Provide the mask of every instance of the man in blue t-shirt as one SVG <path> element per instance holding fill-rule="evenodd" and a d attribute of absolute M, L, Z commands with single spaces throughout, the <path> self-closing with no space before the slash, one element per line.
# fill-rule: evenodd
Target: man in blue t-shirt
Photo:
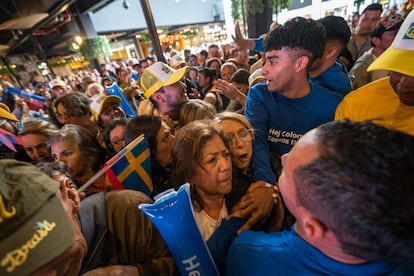
<path fill-rule="evenodd" d="M 298 141 L 290 152 L 282 157 L 283 170 L 279 180 L 280 191 L 285 204 L 297 220 L 290 231 L 269 233 L 248 231 L 242 232 L 233 242 L 227 256 L 226 275 L 414 275 L 414 206 L 412 202 L 414 191 L 412 184 L 414 179 L 414 137 L 404 133 L 367 122 L 336 121 L 325 124 L 307 133 Z"/>
<path fill-rule="evenodd" d="M 344 96 L 352 91 L 352 86 L 348 71 L 343 64 L 338 58 L 346 47 L 351 35 L 351 31 L 346 21 L 342 17 L 330 15 L 318 20 L 324 27 L 325 33 L 325 48 L 323 56 L 315 61 L 312 65 L 309 71 L 309 75 L 308 79 L 310 83 L 315 83 L 331 91 L 332 92 L 340 94 Z"/>
<path fill-rule="evenodd" d="M 314 60 L 322 57 L 325 47 L 325 42 L 323 26 L 314 20 L 297 17 L 290 20 L 283 25 L 272 30 L 266 38 L 263 45 L 266 51 L 265 58 L 266 62 L 261 71 L 268 82 L 251 87 L 249 91 L 245 107 L 245 115 L 256 131 L 256 135 L 253 145 L 252 167 L 254 180 L 275 184 L 278 172 L 273 173 L 270 160 L 271 156 L 276 158 L 274 164 L 278 163 L 278 156 L 288 152 L 300 137 L 309 130 L 318 126 L 323 123 L 333 120 L 336 108 L 341 99 L 340 95 L 332 93 L 317 84 L 309 84 L 308 79 L 308 71 L 311 67 Z M 274 168 L 275 172 L 279 168 Z"/>

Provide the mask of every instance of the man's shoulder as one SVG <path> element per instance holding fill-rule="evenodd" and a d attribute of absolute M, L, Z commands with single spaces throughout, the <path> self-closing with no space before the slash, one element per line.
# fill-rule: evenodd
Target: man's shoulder
<path fill-rule="evenodd" d="M 291 254 L 291 245 L 299 241 L 300 237 L 290 231 L 283 231 L 279 232 L 269 233 L 250 231 L 245 231 L 240 234 L 234 241 L 232 245 L 233 252 L 237 252 L 241 256 L 245 256 L 249 255 L 254 256 L 258 251 L 261 254 L 269 254 L 268 257 L 273 258 L 277 255 L 281 254 L 286 256 Z"/>
<path fill-rule="evenodd" d="M 310 245 L 306 245 L 306 242 L 303 240 L 293 231 L 286 231 L 270 233 L 247 231 L 240 234 L 233 242 L 228 255 L 227 270 L 228 274 L 247 275 L 269 275 L 274 274 L 280 271 L 282 274 L 288 271 L 294 274 L 300 272 L 306 273 L 305 265 L 301 264 L 306 261 L 305 252 Z"/>
<path fill-rule="evenodd" d="M 248 94 L 247 93 L 246 105 L 249 106 L 252 104 L 256 103 L 260 103 L 266 105 L 272 101 L 271 99 L 273 98 L 275 93 L 269 91 L 266 84 L 264 83 L 259 83 L 250 88 Z"/>
<path fill-rule="evenodd" d="M 344 102 L 346 99 L 346 101 L 358 99 L 365 99 L 369 101 L 373 101 L 375 100 L 375 96 L 379 96 L 379 91 L 381 91 L 382 96 L 384 91 L 392 90 L 392 88 L 389 82 L 389 77 L 385 77 L 374 81 L 367 84 L 353 91 L 347 95 L 344 99 Z"/>
<path fill-rule="evenodd" d="M 264 83 L 259 83 L 253 86 L 249 89 L 249 94 L 253 93 L 257 93 L 261 94 L 266 93 L 271 93 L 268 89 L 266 84 Z"/>
<path fill-rule="evenodd" d="M 310 83 L 311 87 L 311 95 L 325 100 L 330 100 L 336 103 L 339 103 L 342 99 L 343 98 L 341 94 L 337 93 L 334 92 L 328 89 L 327 88 L 315 83 Z"/>
<path fill-rule="evenodd" d="M 290 232 L 286 231 L 280 232 L 270 233 L 247 231 L 242 233 L 233 241 L 228 255 L 227 272 L 233 275 L 272 275 L 276 273 L 296 275 L 412 275 L 413 267 L 413 261 L 402 262 L 369 262 L 357 265 L 344 263 L 335 260 L 326 255 L 321 251 L 304 240 L 292 229 Z"/>

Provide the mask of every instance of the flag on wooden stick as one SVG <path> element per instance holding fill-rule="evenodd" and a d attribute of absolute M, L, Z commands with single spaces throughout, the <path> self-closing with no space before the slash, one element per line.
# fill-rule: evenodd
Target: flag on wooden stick
<path fill-rule="evenodd" d="M 105 173 L 110 181 L 114 189 L 130 189 L 140 191 L 149 196 L 152 194 L 153 188 L 151 177 L 151 162 L 149 148 L 145 140 L 143 134 L 134 140 L 104 164 L 104 167 L 100 170 L 84 184 L 78 189 L 78 192 L 83 192 L 100 177 Z"/>
<path fill-rule="evenodd" d="M 144 139 L 143 134 L 130 143 L 122 150 L 111 159 L 105 163 L 106 173 L 114 188 L 115 189 L 131 189 L 140 191 L 150 196 L 153 190 L 153 187 L 151 177 L 151 166 L 150 153 L 148 145 Z"/>

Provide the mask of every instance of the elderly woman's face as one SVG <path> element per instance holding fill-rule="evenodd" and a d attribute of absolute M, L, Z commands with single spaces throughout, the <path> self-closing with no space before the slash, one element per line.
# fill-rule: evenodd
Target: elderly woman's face
<path fill-rule="evenodd" d="M 218 135 L 217 135 L 207 142 L 201 150 L 202 151 L 200 163 L 202 167 L 199 166 L 196 170 L 196 176 L 191 180 L 191 184 L 193 184 L 198 192 L 201 198 L 207 198 L 228 194 L 232 188 L 232 168 L 230 154 L 223 141 Z"/>
<path fill-rule="evenodd" d="M 222 120 L 221 125 L 223 129 L 228 135 L 230 140 L 229 145 L 229 149 L 233 163 L 236 167 L 241 169 L 245 169 L 249 168 L 252 156 L 252 134 L 250 130 L 238 121 L 232 120 Z"/>
<path fill-rule="evenodd" d="M 60 161 L 66 164 L 68 173 L 75 178 L 82 178 L 87 171 L 92 170 L 92 164 L 90 159 L 83 153 L 79 149 L 78 145 L 73 142 L 74 141 L 68 140 L 63 140 L 65 141 L 56 142 L 51 145 L 51 152 L 52 156 L 55 161 Z"/>

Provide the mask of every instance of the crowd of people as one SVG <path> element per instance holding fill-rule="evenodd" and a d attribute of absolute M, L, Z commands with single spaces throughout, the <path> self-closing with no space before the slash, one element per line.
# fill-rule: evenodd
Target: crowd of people
<path fill-rule="evenodd" d="M 381 4 L 367 5 L 352 27 L 340 16 L 327 16 L 318 20 L 296 17 L 281 25 L 273 23 L 268 33 L 259 38 L 244 38 L 236 24 L 233 50 L 224 52 L 215 43 L 196 54 L 170 52 L 166 63 L 150 59 L 123 61 L 103 65 L 98 70 L 91 70 L 76 82 L 69 78 L 56 78 L 48 84 L 36 83 L 32 92 L 46 101 L 19 97 L 11 93 L 12 84 L 3 79 L 0 109 L 0 127 L 15 137 L 15 149 L 2 136 L 0 170 L 0 275 L 97 275 L 175 275 L 179 273 L 171 253 L 155 226 L 137 207 L 140 203 L 151 203 L 160 193 L 188 182 L 195 221 L 221 275 L 267 275 L 271 274 L 316 275 L 414 275 L 414 206 L 411 202 L 414 195 L 414 52 L 414 14 L 383 13 Z M 105 173 L 95 178 L 106 162 L 142 134 L 149 148 L 152 188 L 151 195 L 131 190 L 114 190 Z M 250 61 L 249 50 L 261 55 L 259 59 Z M 76 191 L 92 179 L 93 183 L 81 192 Z M 122 94 L 111 93 L 114 84 Z"/>

